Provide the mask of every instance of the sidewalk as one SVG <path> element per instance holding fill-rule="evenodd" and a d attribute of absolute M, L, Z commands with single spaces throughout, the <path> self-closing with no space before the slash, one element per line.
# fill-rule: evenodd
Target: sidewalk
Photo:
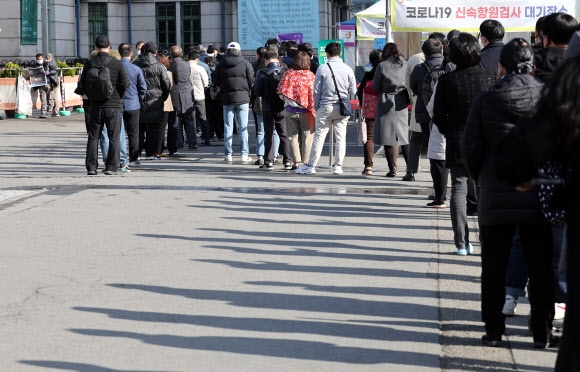
<path fill-rule="evenodd" d="M 479 243 L 471 257 L 455 256 L 449 211 L 424 208 L 431 190 L 428 171 L 418 173 L 416 183 L 386 178 L 386 159 L 377 157 L 373 176 L 362 176 L 362 147 L 354 144 L 356 128 L 351 124 L 343 176 L 332 175 L 329 167 L 321 167 L 315 176 L 302 176 L 283 170 L 282 164 L 270 172 L 240 163 L 238 152 L 233 164 L 223 163 L 223 143 L 184 153 L 184 157 L 144 162 L 127 175 L 87 177 L 84 165 L 86 137 L 82 115 L 47 119 L 7 120 L 0 122 L 0 222 L 3 294 L 0 300 L 0 331 L 2 335 L 1 371 L 399 371 L 553 371 L 557 350 L 535 351 L 527 331 L 528 305 L 521 303 L 516 317 L 507 320 L 507 344 L 502 349 L 481 346 Z M 475 242 L 477 220 L 471 219 Z M 250 127 L 251 152 L 256 144 Z"/>

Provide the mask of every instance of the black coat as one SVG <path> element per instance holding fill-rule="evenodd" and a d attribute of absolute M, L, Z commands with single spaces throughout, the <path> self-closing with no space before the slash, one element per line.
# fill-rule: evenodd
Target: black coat
<path fill-rule="evenodd" d="M 123 108 L 123 98 L 126 90 L 130 85 L 130 80 L 122 63 L 122 62 L 114 58 L 106 66 L 109 70 L 110 78 L 112 84 L 115 88 L 112 97 L 108 101 L 100 102 L 95 102 L 91 101 L 91 107 L 106 108 Z M 92 66 L 90 60 L 85 64 L 81 78 L 81 87 L 86 87 L 86 77 L 87 73 Z M 110 55 L 104 52 L 99 52 L 95 58 L 97 59 L 99 63 L 103 63 L 106 58 Z"/>
<path fill-rule="evenodd" d="M 171 100 L 175 111 L 182 113 L 184 113 L 188 110 L 192 109 L 193 105 L 193 95 L 192 97 L 193 88 L 190 76 L 191 74 L 191 65 L 180 58 L 174 58 L 171 62 L 168 70 L 172 73 L 173 83 L 174 83 L 170 91 Z"/>
<path fill-rule="evenodd" d="M 495 84 L 496 76 L 493 72 L 480 66 L 474 66 L 469 68 L 460 69 L 441 75 L 438 82 L 438 86 L 435 95 L 433 122 L 437 124 L 439 130 L 446 138 L 446 166 L 450 167 L 464 164 L 461 153 L 461 141 L 471 105 L 479 93 Z"/>
<path fill-rule="evenodd" d="M 500 41 L 494 41 L 496 42 L 491 42 L 487 45 L 481 50 L 481 59 L 480 66 L 488 69 L 492 71 L 497 75 L 498 71 L 498 65 L 500 58 L 501 51 L 505 44 Z"/>
<path fill-rule="evenodd" d="M 254 79 L 254 72 L 251 63 L 248 61 L 236 51 L 229 51 L 218 64 L 214 73 L 214 85 L 219 86 L 220 88 L 222 103 L 225 105 L 249 103 L 251 87 Z"/>
<path fill-rule="evenodd" d="M 512 186 L 497 178 L 495 166 L 497 149 L 498 145 L 521 120 L 529 116 L 540 98 L 542 83 L 530 75 L 517 75 L 509 74 L 499 79 L 496 85 L 481 93 L 472 105 L 463 137 L 462 144 L 462 151 L 465 166 L 471 178 L 477 180 L 480 186 L 479 209 L 479 223 L 483 225 L 522 223 L 539 223 L 544 221 L 540 212 L 537 191 L 519 192 Z"/>
<path fill-rule="evenodd" d="M 566 50 L 561 48 L 544 48 L 536 52 L 534 56 L 534 63 L 536 67 L 535 76 L 545 83 L 548 83 L 554 71 L 559 67 L 562 62 L 563 56 Z"/>
<path fill-rule="evenodd" d="M 422 98 L 423 89 L 422 88 L 424 78 L 431 68 L 442 65 L 444 59 L 443 54 L 437 53 L 428 57 L 425 62 L 416 66 L 413 70 L 410 77 L 410 85 L 413 95 L 417 95 L 418 97 L 415 110 L 415 114 L 416 122 L 425 124 L 430 122 L 431 118 L 426 108 L 426 105 Z"/>
<path fill-rule="evenodd" d="M 170 90 L 170 83 L 165 66 L 158 62 L 157 58 L 151 53 L 142 55 L 134 61 L 135 65 L 141 68 L 147 85 L 147 91 L 141 105 L 140 116 L 139 121 L 146 123 L 155 123 L 163 121 L 164 113 L 164 101 L 168 98 Z"/>

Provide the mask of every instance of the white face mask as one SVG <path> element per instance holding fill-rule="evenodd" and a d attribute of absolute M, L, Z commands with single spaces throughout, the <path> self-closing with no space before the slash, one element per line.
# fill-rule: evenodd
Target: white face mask
<path fill-rule="evenodd" d="M 38 60 L 36 61 L 38 65 L 42 65 L 44 61 L 41 59 L 42 60 Z"/>
<path fill-rule="evenodd" d="M 141 50 L 138 50 L 138 55 L 142 54 L 141 53 Z"/>

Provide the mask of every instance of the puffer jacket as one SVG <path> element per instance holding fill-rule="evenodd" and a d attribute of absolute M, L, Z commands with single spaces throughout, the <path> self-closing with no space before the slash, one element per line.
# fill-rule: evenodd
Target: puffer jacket
<path fill-rule="evenodd" d="M 222 103 L 225 105 L 249 103 L 251 87 L 254 79 L 254 72 L 251 63 L 244 58 L 238 51 L 230 50 L 219 62 L 213 75 L 214 79 L 214 85 L 219 86 L 220 88 Z"/>
<path fill-rule="evenodd" d="M 141 105 L 140 116 L 140 122 L 149 123 L 162 122 L 164 115 L 164 101 L 168 98 L 171 87 L 166 68 L 161 64 L 153 54 L 149 53 L 142 55 L 133 62 L 142 70 L 147 86 L 147 91 Z"/>
<path fill-rule="evenodd" d="M 498 179 L 495 168 L 498 145 L 508 134 L 512 128 L 516 127 L 524 119 L 531 115 L 540 97 L 542 83 L 529 74 L 515 75 L 509 74 L 500 78 L 496 84 L 479 95 L 472 105 L 463 137 L 462 148 L 464 163 L 471 178 L 477 180 L 481 188 L 479 202 L 479 223 L 483 225 L 509 224 L 516 223 L 541 223 L 543 218 L 540 212 L 537 191 L 519 192 L 505 182 Z"/>
<path fill-rule="evenodd" d="M 463 165 L 463 160 L 461 154 L 461 140 L 471 105 L 477 96 L 484 90 L 494 85 L 496 80 L 496 74 L 488 69 L 478 66 L 474 66 L 468 68 L 460 69 L 441 75 L 438 81 L 438 86 L 435 96 L 433 117 L 433 121 L 438 126 L 439 130 L 446 138 L 446 167 L 450 167 Z"/>

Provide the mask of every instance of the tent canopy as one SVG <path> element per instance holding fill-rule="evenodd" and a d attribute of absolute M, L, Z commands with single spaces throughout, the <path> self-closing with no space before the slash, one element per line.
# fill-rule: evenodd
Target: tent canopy
<path fill-rule="evenodd" d="M 365 17 L 377 18 L 381 17 L 385 17 L 386 15 L 387 0 L 379 0 L 378 2 L 368 8 L 357 13 L 356 12 L 356 17 L 359 18 L 360 16 Z"/>
<path fill-rule="evenodd" d="M 352 19 L 346 21 L 340 22 L 337 24 L 343 26 L 351 25 L 355 25 L 356 23 L 356 18 L 352 18 Z"/>

